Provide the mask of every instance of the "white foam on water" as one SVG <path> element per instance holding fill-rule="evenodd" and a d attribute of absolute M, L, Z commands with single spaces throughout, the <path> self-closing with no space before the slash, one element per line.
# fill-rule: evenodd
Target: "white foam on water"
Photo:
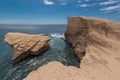
<path fill-rule="evenodd" d="M 64 33 L 60 34 L 61 33 L 51 33 L 51 37 L 60 38 L 64 38 Z"/>

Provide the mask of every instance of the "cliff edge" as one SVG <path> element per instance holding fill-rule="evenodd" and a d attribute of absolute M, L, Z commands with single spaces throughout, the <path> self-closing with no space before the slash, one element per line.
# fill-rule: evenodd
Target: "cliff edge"
<path fill-rule="evenodd" d="M 67 29 L 65 33 L 66 41 L 71 44 L 71 45 L 73 48 L 75 53 L 79 60 L 81 60 L 83 56 L 88 53 L 89 55 L 90 51 L 89 53 L 87 49 L 89 46 L 94 46 L 96 48 L 101 47 L 99 48 L 103 48 L 109 50 L 110 50 L 111 55 L 112 53 L 111 49 L 112 50 L 116 52 L 116 54 L 119 53 L 115 51 L 119 51 L 119 47 L 116 45 L 119 45 L 120 39 L 120 23 L 111 21 L 109 20 L 97 18 L 89 17 L 68 17 L 68 22 Z M 98 54 L 102 51 L 99 52 L 95 54 Z"/>
<path fill-rule="evenodd" d="M 31 80 L 29 79 L 36 80 L 119 80 L 120 78 L 120 69 L 119 71 L 120 65 L 120 27 L 120 23 L 109 20 L 97 18 L 87 17 L 69 17 L 68 19 L 68 23 L 66 32 L 65 33 L 66 41 L 71 44 L 71 45 L 73 48 L 76 55 L 81 62 L 80 67 L 81 68 L 77 68 L 70 66 L 65 66 L 58 62 L 51 62 L 46 65 L 43 66 L 34 71 L 33 71 L 23 80 Z"/>

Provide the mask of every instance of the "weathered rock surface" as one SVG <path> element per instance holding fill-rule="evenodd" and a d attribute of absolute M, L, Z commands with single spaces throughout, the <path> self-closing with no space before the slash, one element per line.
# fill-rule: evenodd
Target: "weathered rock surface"
<path fill-rule="evenodd" d="M 88 45 L 88 46 L 92 44 L 93 45 L 99 46 L 107 48 L 111 48 L 110 47 L 113 49 L 115 47 L 112 47 L 115 40 L 119 41 L 120 39 L 120 23 L 98 18 L 88 17 L 69 17 L 68 20 L 67 31 L 66 29 L 65 35 L 67 42 L 71 44 L 77 57 L 81 60 L 82 58 L 85 54 L 87 45 Z"/>
<path fill-rule="evenodd" d="M 42 52 L 46 50 L 48 47 L 50 43 L 50 39 L 48 35 L 44 34 L 38 34 L 34 35 L 30 34 L 32 35 L 28 34 L 20 33 L 14 33 L 10 32 L 6 34 L 5 37 L 4 41 L 6 42 L 13 47 L 14 51 L 14 53 L 12 59 L 13 63 L 16 63 L 22 60 L 28 56 L 31 55 L 37 55 Z"/>
<path fill-rule="evenodd" d="M 46 65 L 41 67 L 34 71 L 29 74 L 24 80 L 31 80 L 29 79 L 36 80 L 120 80 L 120 69 L 119 71 L 120 65 L 120 24 L 119 22 L 115 22 L 108 20 L 96 18 L 86 17 L 69 17 L 68 20 L 68 24 L 67 29 L 65 34 L 66 38 L 67 41 L 71 44 L 75 51 L 75 53 L 80 59 L 82 58 L 80 66 L 80 68 L 77 68 L 69 66 L 65 66 L 58 62 L 51 62 Z M 84 53 L 85 56 L 83 58 L 81 57 Z"/>

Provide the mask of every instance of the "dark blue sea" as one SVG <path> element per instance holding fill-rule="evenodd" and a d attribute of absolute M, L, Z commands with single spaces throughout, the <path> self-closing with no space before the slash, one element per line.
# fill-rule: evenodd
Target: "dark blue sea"
<path fill-rule="evenodd" d="M 27 76 L 30 72 L 50 62 L 54 61 L 58 61 L 67 66 L 72 66 L 79 67 L 79 63 L 75 55 L 74 54 L 72 49 L 69 44 L 65 42 L 65 41 L 60 38 L 63 37 L 64 37 L 64 33 L 66 29 L 66 25 L 24 25 L 6 24 L 0 24 L 0 80 L 21 80 Z M 46 51 L 41 55 L 35 56 L 31 56 L 26 59 L 15 65 L 12 65 L 12 63 L 11 58 L 13 54 L 13 50 L 8 44 L 4 42 L 4 37 L 7 32 L 19 32 L 33 34 L 39 34 L 43 33 L 48 34 L 51 38 L 51 42 L 49 47 L 47 51 Z"/>

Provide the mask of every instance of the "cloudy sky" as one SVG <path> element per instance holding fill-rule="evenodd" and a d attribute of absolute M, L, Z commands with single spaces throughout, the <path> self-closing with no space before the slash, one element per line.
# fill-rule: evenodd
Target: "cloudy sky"
<path fill-rule="evenodd" d="M 66 24 L 67 22 L 67 17 L 70 16 L 89 16 L 105 18 L 113 20 L 118 21 L 120 22 L 120 0 L 0 0 L 0 23 L 15 23 L 32 24 Z"/>

